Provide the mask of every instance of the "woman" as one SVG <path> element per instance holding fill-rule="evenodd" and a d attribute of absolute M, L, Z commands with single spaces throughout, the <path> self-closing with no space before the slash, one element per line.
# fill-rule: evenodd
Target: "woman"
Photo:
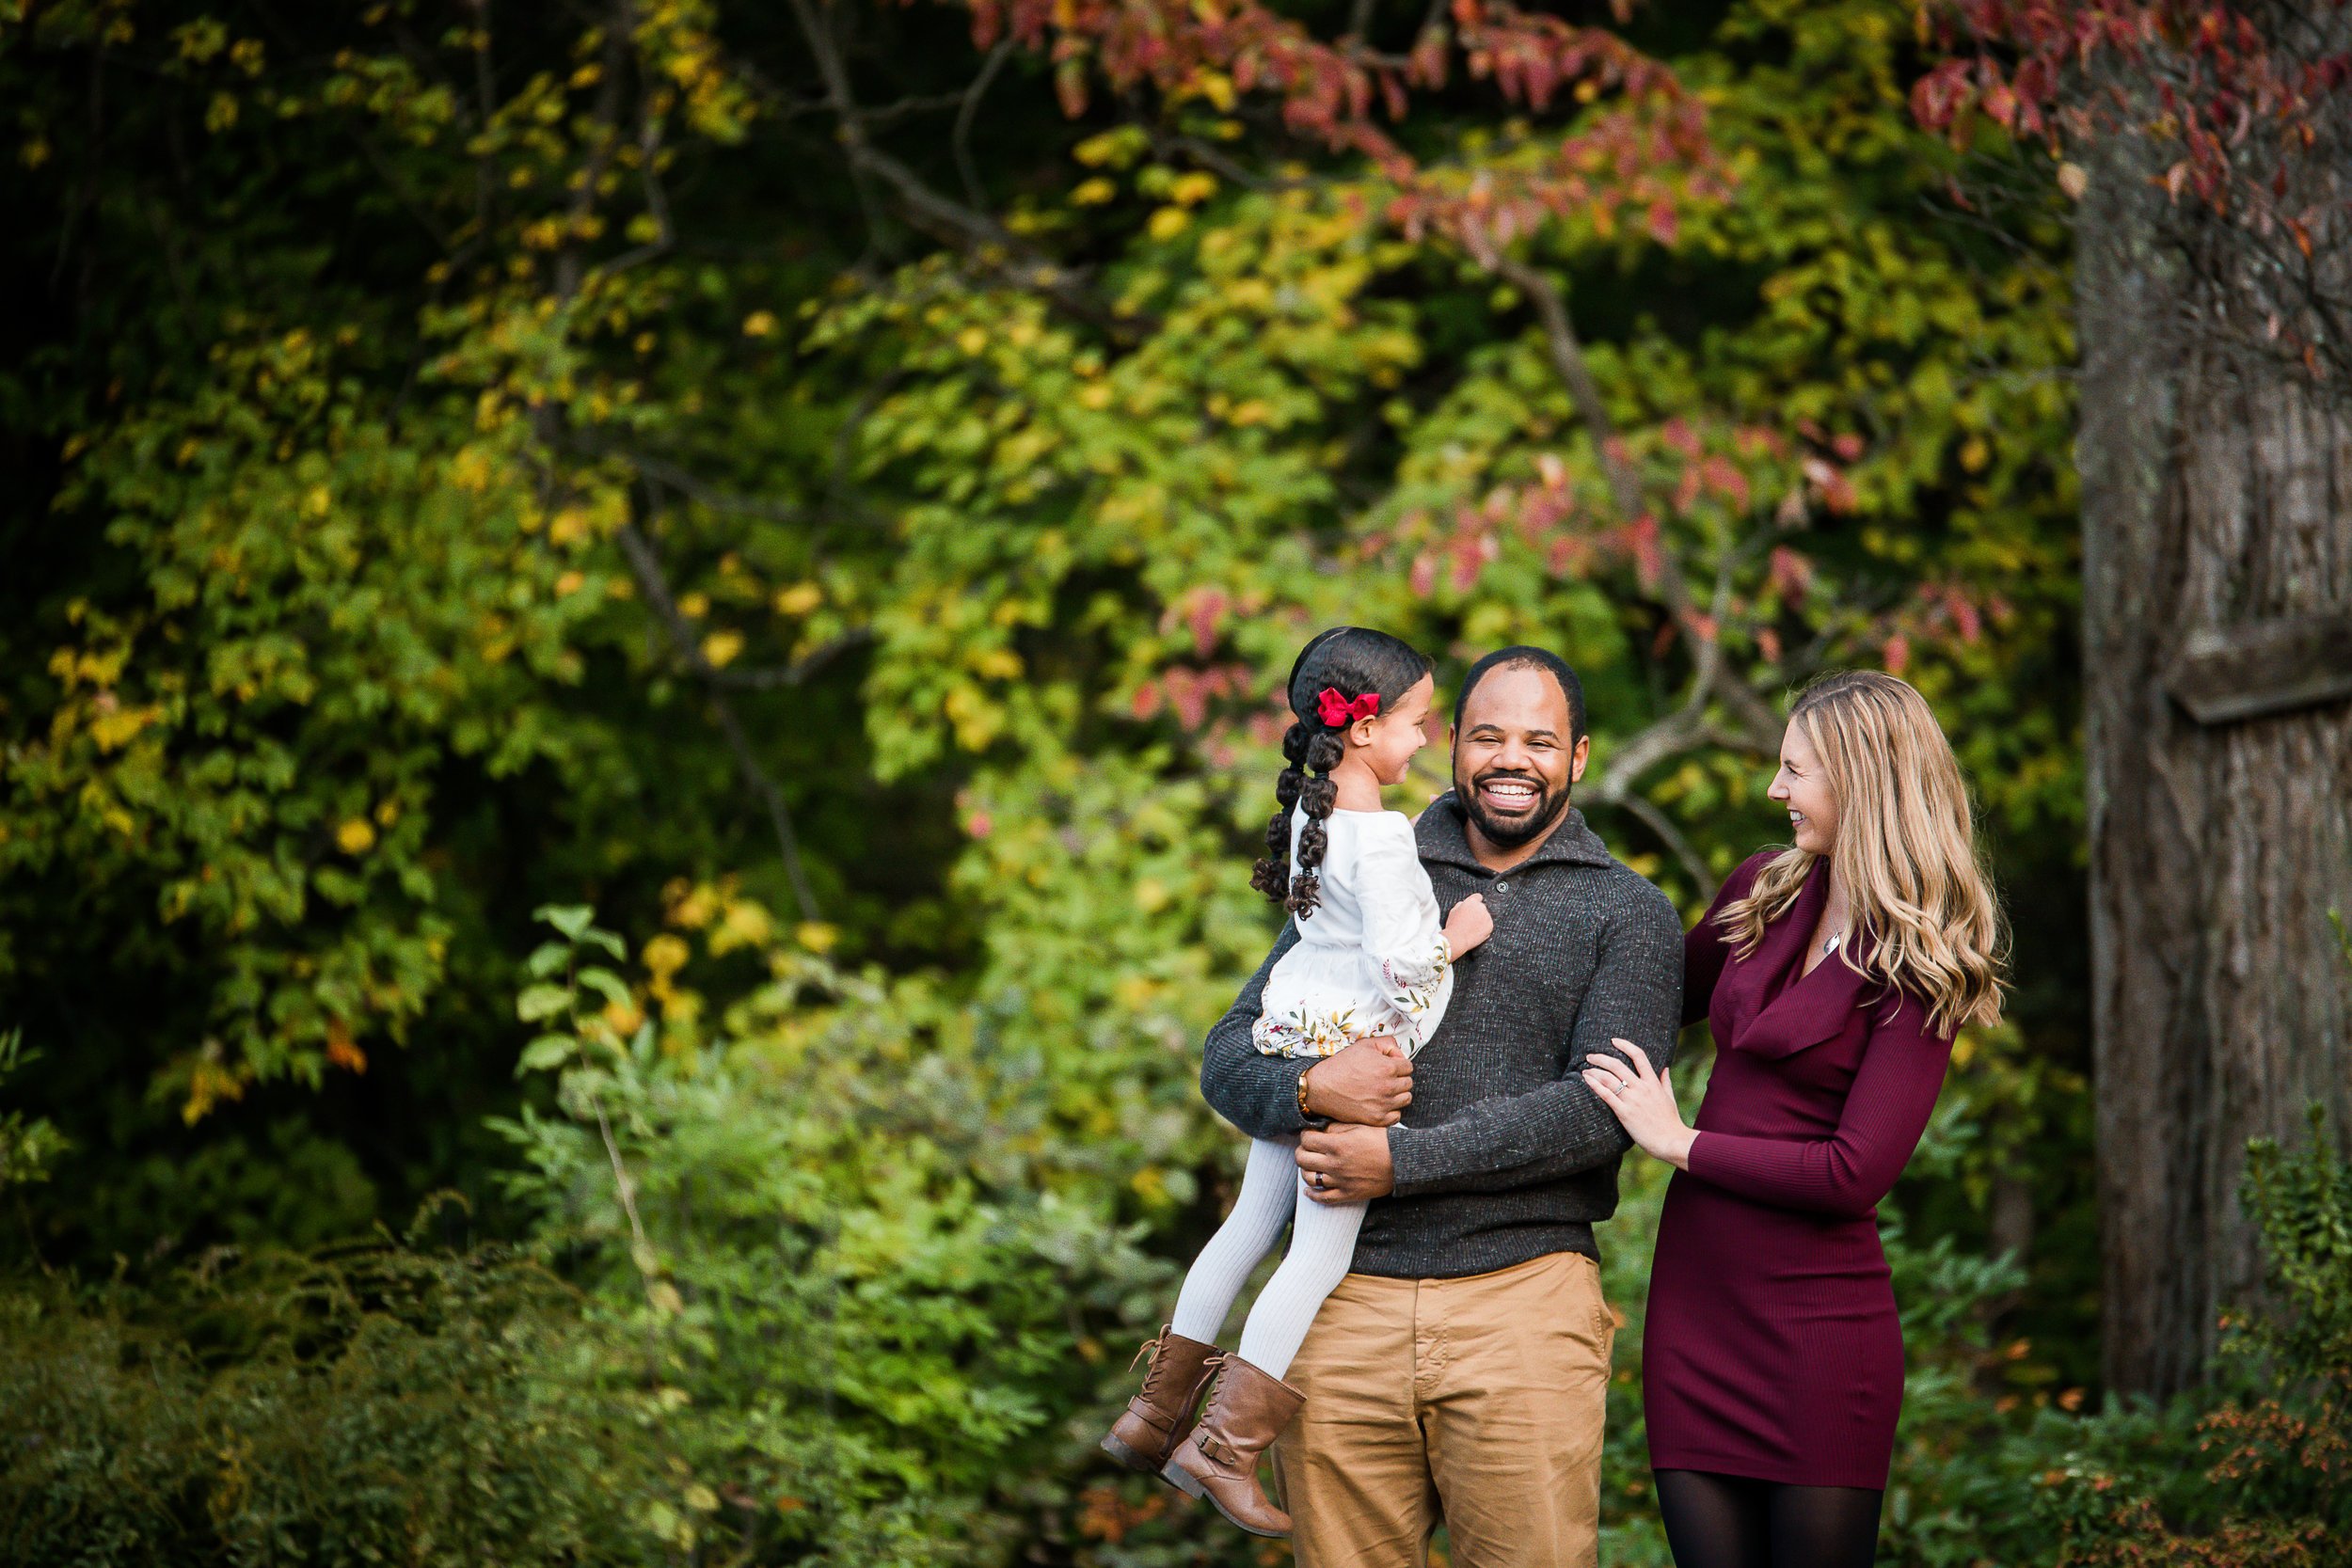
<path fill-rule="evenodd" d="M 1912 1153 L 1935 1104 L 1957 1028 L 1998 1022 L 2004 942 L 1998 911 L 1974 849 L 1968 798 L 1951 750 L 1920 695 L 1892 675 L 1863 673 L 1830 675 L 1805 689 L 1792 710 L 1769 797 L 1788 808 L 1794 847 L 1757 854 L 1735 870 L 1685 943 L 1685 1022 L 1708 1018 L 1719 1053 L 1694 1129 L 1684 1126 L 1667 1081 L 1636 1051 L 1591 1058 L 1583 1077 L 1645 1151 L 1675 1165 L 1658 1232 L 1644 1344 L 1645 1410 L 1660 1508 L 1677 1568 L 1861 1568 L 1871 1561 L 1903 1387 L 1903 1344 L 1874 1212 Z"/>

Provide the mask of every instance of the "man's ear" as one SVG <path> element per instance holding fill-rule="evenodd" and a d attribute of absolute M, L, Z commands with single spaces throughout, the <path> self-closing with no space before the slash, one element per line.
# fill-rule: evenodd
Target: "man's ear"
<path fill-rule="evenodd" d="M 1590 736 L 1586 735 L 1579 737 L 1572 752 L 1570 779 L 1572 784 L 1581 782 L 1585 772 L 1590 752 Z"/>

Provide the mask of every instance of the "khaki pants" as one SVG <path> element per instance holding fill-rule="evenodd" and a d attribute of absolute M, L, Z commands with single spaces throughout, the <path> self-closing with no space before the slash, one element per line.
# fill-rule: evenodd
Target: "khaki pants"
<path fill-rule="evenodd" d="M 1441 1519 L 1450 1528 L 1453 1568 L 1593 1568 L 1597 1561 L 1599 1471 L 1613 1324 L 1592 1258 L 1564 1251 L 1494 1273 L 1454 1279 L 1402 1280 L 1350 1274 L 1326 1301 L 1286 1378 L 1306 1396 L 1303 1410 L 1275 1449 L 1277 1477 L 1293 1521 L 1297 1568 L 1422 1568 L 1430 1535 Z"/>

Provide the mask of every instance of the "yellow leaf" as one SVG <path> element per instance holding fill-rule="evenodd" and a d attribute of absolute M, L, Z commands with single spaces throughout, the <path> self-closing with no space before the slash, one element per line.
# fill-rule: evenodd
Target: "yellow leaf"
<path fill-rule="evenodd" d="M 1197 205 L 1215 194 L 1217 183 L 1214 176 L 1201 171 L 1192 171 L 1176 178 L 1170 189 L 1170 198 L 1174 202 L 1186 207 Z"/>
<path fill-rule="evenodd" d="M 986 349 L 988 342 L 988 334 L 980 327 L 976 325 L 964 328 L 958 336 L 956 341 L 960 349 L 968 356 L 977 356 Z"/>
<path fill-rule="evenodd" d="M 824 922 L 803 922 L 795 929 L 796 940 L 805 948 L 814 953 L 822 954 L 830 950 L 836 944 L 839 933 L 837 927 Z"/>
<path fill-rule="evenodd" d="M 1182 232 L 1189 222 L 1189 215 L 1184 209 L 1177 207 L 1163 207 L 1153 212 L 1147 225 L 1147 231 L 1153 240 L 1166 241 Z"/>
<path fill-rule="evenodd" d="M 780 615 L 803 616 L 816 610 L 822 602 L 822 590 L 814 582 L 801 582 L 780 590 L 774 596 L 773 607 Z"/>
<path fill-rule="evenodd" d="M 330 1021 L 326 1053 L 329 1063 L 358 1074 L 364 1074 L 368 1064 L 367 1054 L 351 1039 L 346 1023 L 339 1019 Z"/>
<path fill-rule="evenodd" d="M 755 338 L 767 337 L 776 329 L 777 320 L 773 313 L 764 309 L 754 312 L 745 319 L 742 328 L 744 335 Z"/>
<path fill-rule="evenodd" d="M 1073 203 L 1082 206 L 1101 205 L 1112 201 L 1117 194 L 1117 186 L 1108 178 L 1095 177 L 1083 182 L 1073 190 L 1072 197 Z"/>
<path fill-rule="evenodd" d="M 683 1499 L 689 1508 L 698 1512 L 710 1513 L 716 1512 L 719 1506 L 719 1499 L 709 1487 L 699 1482 L 685 1488 Z"/>
<path fill-rule="evenodd" d="M 726 905 L 709 942 L 710 950 L 715 956 L 740 947 L 765 946 L 772 935 L 772 921 L 768 911 L 758 904 L 744 900 L 735 900 Z"/>
<path fill-rule="evenodd" d="M 183 1121 L 190 1127 L 202 1118 L 218 1101 L 241 1100 L 245 1084 L 239 1077 L 215 1062 L 199 1059 L 195 1063 L 191 1074 L 187 1100 L 182 1110 Z"/>
<path fill-rule="evenodd" d="M 723 668 L 736 658 L 742 650 L 745 641 L 741 634 L 732 631 L 718 631 L 706 636 L 702 644 L 702 654 L 706 662 L 713 668 Z"/>
<path fill-rule="evenodd" d="M 339 847 L 347 854 L 356 856 L 364 853 L 373 846 L 376 837 L 374 828 L 363 817 L 354 817 L 344 821 L 337 830 L 336 840 Z"/>
<path fill-rule="evenodd" d="M 90 723 L 90 734 L 103 752 L 113 752 L 125 745 L 160 714 L 160 709 L 153 706 L 120 708 L 102 714 Z"/>

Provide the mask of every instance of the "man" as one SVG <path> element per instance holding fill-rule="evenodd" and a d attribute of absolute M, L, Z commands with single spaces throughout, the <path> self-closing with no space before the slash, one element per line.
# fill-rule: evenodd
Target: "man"
<path fill-rule="evenodd" d="M 1598 1473 L 1614 1316 L 1602 1299 L 1592 1224 L 1613 1214 L 1626 1134 L 1579 1076 L 1586 1056 L 1623 1037 L 1665 1069 L 1680 1020 L 1681 933 L 1676 911 L 1656 888 L 1613 859 L 1569 802 L 1589 755 L 1581 683 L 1556 655 L 1519 645 L 1482 658 L 1464 678 L 1451 733 L 1454 789 L 1421 815 L 1416 834 L 1441 909 L 1482 893 L 1494 915 L 1494 936 L 1461 960 L 1451 1005 L 1438 1032 L 1410 1062 L 1387 1040 L 1366 1040 L 1311 1064 L 1260 1054 L 1250 1038 L 1267 973 L 1298 938 L 1291 926 L 1208 1038 L 1200 1085 L 1211 1106 L 1252 1137 L 1298 1137 L 1297 1162 L 1318 1201 L 1371 1200 L 1348 1276 L 1325 1304 L 1288 1377 L 1306 1402 L 1274 1455 L 1301 1568 L 1419 1568 L 1437 1523 L 1449 1525 L 1456 1568 L 1573 1568 L 1597 1562 Z"/>

